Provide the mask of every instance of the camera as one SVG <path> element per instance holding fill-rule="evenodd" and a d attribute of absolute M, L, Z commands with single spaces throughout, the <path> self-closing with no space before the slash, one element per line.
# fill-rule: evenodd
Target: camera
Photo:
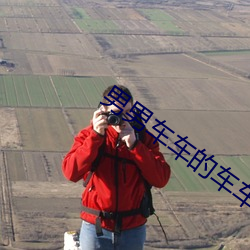
<path fill-rule="evenodd" d="M 121 125 L 122 121 L 122 114 L 117 115 L 111 112 L 105 112 L 103 113 L 102 114 L 102 115 L 106 115 L 107 117 L 108 125 Z"/>

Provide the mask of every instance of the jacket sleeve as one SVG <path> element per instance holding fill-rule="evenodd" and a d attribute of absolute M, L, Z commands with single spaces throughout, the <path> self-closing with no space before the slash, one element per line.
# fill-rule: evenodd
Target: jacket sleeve
<path fill-rule="evenodd" d="M 150 184 L 153 186 L 160 188 L 164 187 L 168 182 L 170 178 L 171 170 L 169 165 L 165 160 L 163 155 L 159 150 L 159 144 L 157 141 L 153 143 L 155 139 L 153 137 L 146 133 L 145 137 L 145 142 L 138 141 L 136 145 L 131 151 L 132 154 L 135 161 L 143 176 L 148 182 Z"/>
<path fill-rule="evenodd" d="M 66 155 L 63 160 L 62 165 L 62 170 L 65 177 L 69 180 L 76 182 L 83 178 L 85 174 L 89 171 L 94 160 L 97 156 L 99 147 L 101 146 L 104 141 L 105 137 L 98 134 L 92 129 L 83 130 L 75 137 L 74 142 L 70 150 Z"/>

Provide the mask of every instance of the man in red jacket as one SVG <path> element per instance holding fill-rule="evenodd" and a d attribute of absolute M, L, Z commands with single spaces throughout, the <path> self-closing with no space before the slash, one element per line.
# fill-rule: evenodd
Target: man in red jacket
<path fill-rule="evenodd" d="M 129 90 L 122 85 L 118 85 L 122 92 L 131 97 L 130 101 L 123 107 L 117 101 L 113 99 L 113 104 L 107 104 L 107 98 L 110 91 L 116 85 L 108 87 L 104 92 L 102 102 L 108 105 L 102 105 L 98 110 L 94 112 L 92 121 L 90 125 L 84 129 L 76 136 L 72 147 L 63 160 L 62 169 L 64 174 L 67 179 L 75 182 L 88 179 L 88 182 L 82 196 L 82 201 L 83 209 L 81 213 L 82 223 L 80 235 L 80 245 L 82 250 L 108 249 L 131 250 L 142 250 L 146 237 L 146 216 L 141 212 L 145 195 L 145 181 L 151 185 L 160 188 L 164 187 L 169 180 L 171 171 L 162 154 L 159 150 L 159 143 L 150 135 L 144 131 L 143 139 L 139 140 L 136 132 L 128 121 L 128 116 L 133 105 L 133 99 Z M 122 117 L 127 119 L 123 120 L 116 125 L 109 121 L 109 115 L 111 111 L 118 113 L 122 109 Z M 93 166 L 96 159 L 101 153 L 101 158 L 93 172 Z"/>

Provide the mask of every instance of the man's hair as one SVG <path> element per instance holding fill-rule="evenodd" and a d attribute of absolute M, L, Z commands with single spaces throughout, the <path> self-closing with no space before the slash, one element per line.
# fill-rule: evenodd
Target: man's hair
<path fill-rule="evenodd" d="M 129 89 L 126 87 L 122 85 L 112 85 L 108 87 L 104 90 L 104 91 L 102 95 L 103 99 L 102 102 L 105 103 L 109 103 L 109 101 L 104 98 L 105 96 L 112 100 L 113 98 L 109 96 L 108 95 L 110 91 L 111 91 L 114 86 L 118 87 L 122 91 L 124 92 L 131 97 L 130 101 L 133 105 L 133 97 Z M 118 97 L 117 96 L 114 92 L 113 95 L 114 97 Z M 122 96 L 123 96 L 127 98 L 128 97 L 123 94 Z"/>

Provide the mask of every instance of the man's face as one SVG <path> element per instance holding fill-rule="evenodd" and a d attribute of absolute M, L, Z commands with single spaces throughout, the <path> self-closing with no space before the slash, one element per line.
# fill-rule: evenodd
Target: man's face
<path fill-rule="evenodd" d="M 122 125 L 111 125 L 116 131 L 117 133 L 121 133 L 122 130 L 126 129 L 126 124 L 123 120 L 121 124 Z M 130 102 L 128 102 L 125 107 L 123 107 L 117 103 L 117 105 L 121 107 L 121 109 L 123 109 L 122 115 L 123 113 L 126 118 L 126 112 L 128 112 L 129 114 L 129 112 L 132 107 L 132 103 Z M 119 110 L 115 105 L 109 105 L 111 106 L 107 106 L 106 111 L 111 111 L 111 110 L 117 113 L 120 112 L 120 108 Z M 132 119 L 131 118 L 127 116 L 128 120 Z"/>

